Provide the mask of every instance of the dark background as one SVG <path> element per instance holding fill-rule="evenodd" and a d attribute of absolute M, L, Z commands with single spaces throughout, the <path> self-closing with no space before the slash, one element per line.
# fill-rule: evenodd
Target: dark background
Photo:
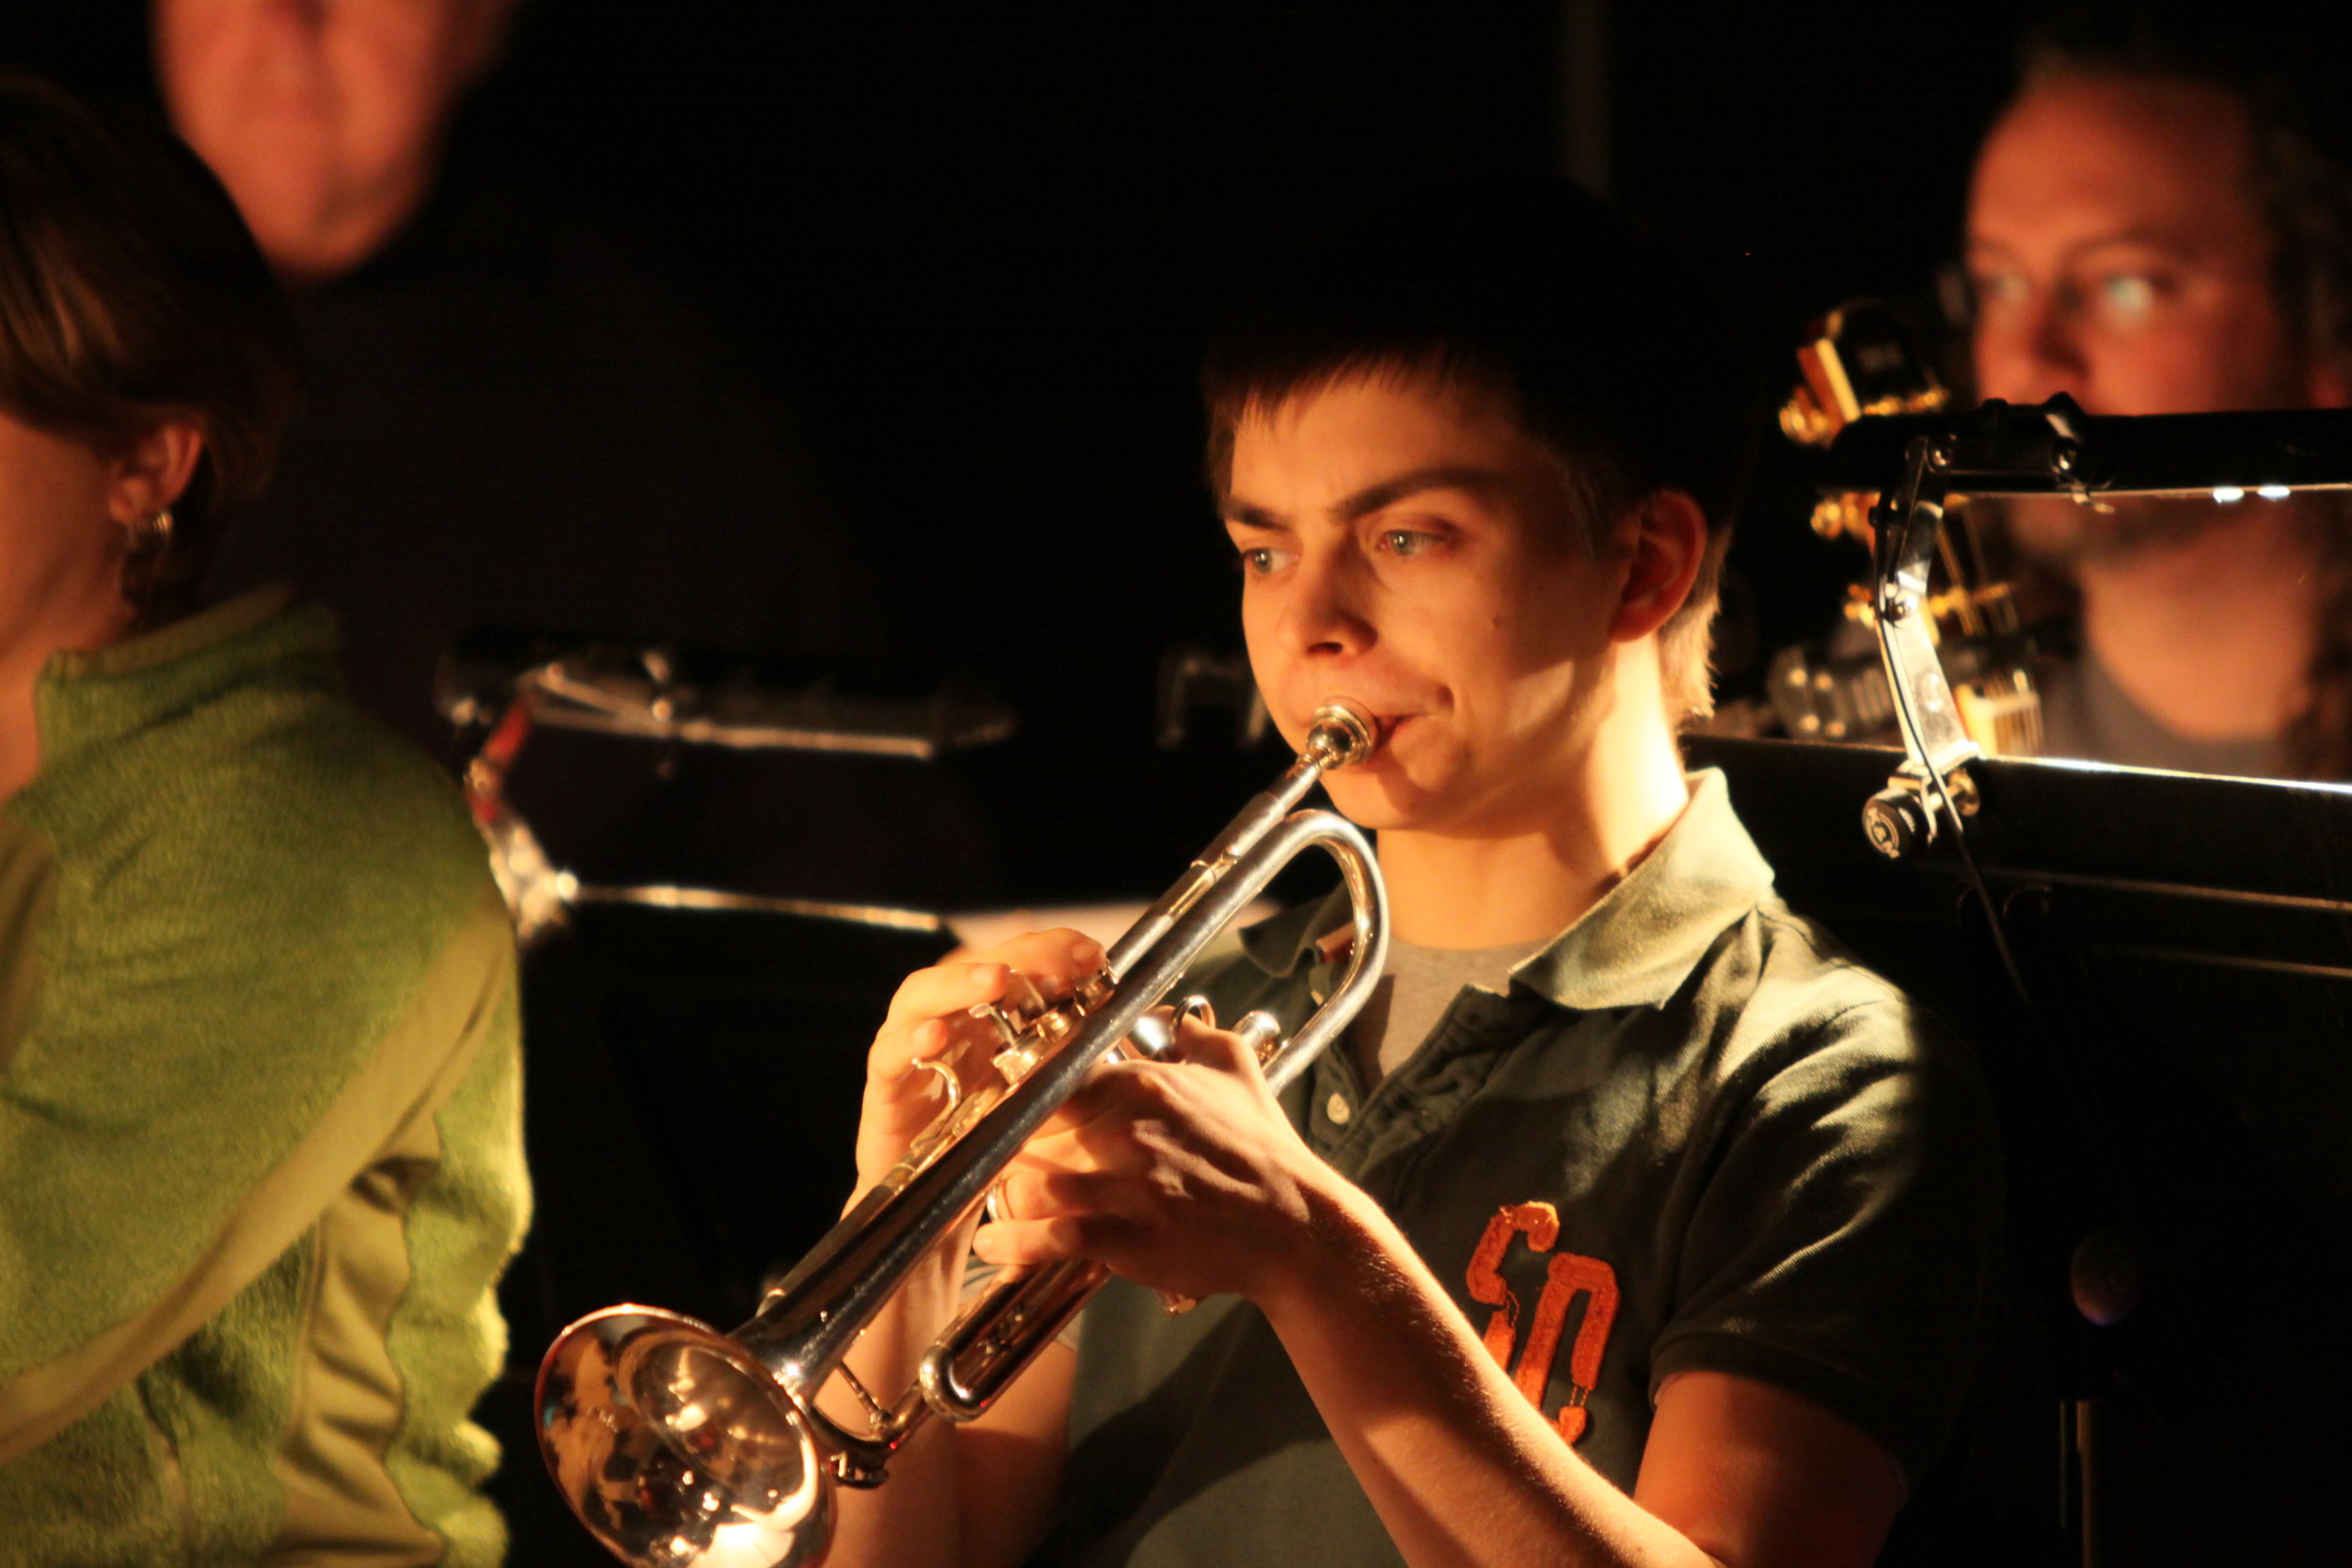
<path fill-rule="evenodd" d="M 1492 167 L 1579 172 L 1679 244 L 1740 313 L 1762 386 L 1785 388 L 1803 324 L 1844 298 L 1880 294 L 1935 329 L 1934 269 L 1953 255 L 1970 151 L 2006 89 L 2018 28 L 2049 6 L 1725 5 L 1538 0 L 864 7 L 525 0 L 501 66 L 475 94 L 453 132 L 442 206 L 494 203 L 516 192 L 634 245 L 699 312 L 699 326 L 796 414 L 795 465 L 833 501 L 851 557 L 846 618 L 869 634 L 845 665 L 883 657 L 928 679 L 976 678 L 1020 710 L 1022 740 L 949 766 L 956 872 L 926 879 L 888 852 L 835 857 L 795 888 L 790 853 L 759 857 L 766 890 L 964 907 L 1139 895 L 1159 885 L 1278 758 L 1235 755 L 1216 715 L 1176 754 L 1151 746 L 1155 669 L 1168 646 L 1239 647 L 1231 562 L 1200 480 L 1196 357 L 1222 306 L 1303 232 L 1420 180 Z M 1801 464 L 1771 436 L 1740 530 L 1721 649 L 1726 690 L 1751 689 L 1770 651 L 1831 625 L 1859 553 L 1812 537 Z M 14 0 L 0 11 L 0 57 L 116 97 L 153 96 L 136 0 Z M 2233 6 L 2280 58 L 2324 71 L 2348 32 L 2341 7 Z M 788 570 L 808 543 L 783 527 L 740 539 L 746 575 Z M 803 818 L 854 811 L 862 782 L 780 794 Z M 698 608 L 685 596 L 643 610 L 666 636 L 694 637 Z M 597 791 L 594 760 L 540 792 Z M 919 791 L 908 812 L 944 813 Z"/>
<path fill-rule="evenodd" d="M 1197 351 L 1224 303 L 1303 231 L 1414 181 L 1479 168 L 1581 169 L 1682 245 L 1741 310 L 1766 386 L 1791 380 L 1790 348 L 1806 318 L 1853 293 L 1891 294 L 1931 315 L 1931 273 L 1951 251 L 1969 150 L 2003 89 L 2015 19 L 2026 7 L 1942 9 L 1868 5 L 1200 3 L 1146 7 L 826 7 L 538 0 L 521 12 L 503 65 L 470 103 L 453 137 L 449 188 L 519 183 L 640 243 L 800 414 L 804 457 L 842 515 L 860 573 L 860 606 L 903 665 L 984 679 L 1021 710 L 1023 741 L 956 766 L 983 837 L 965 874 L 930 886 L 888 867 L 813 891 L 956 903 L 1036 903 L 1140 893 L 1159 884 L 1276 759 L 1234 756 L 1213 715 L 1195 747 L 1171 756 L 1150 746 L 1154 670 L 1171 643 L 1237 648 L 1232 573 L 1198 474 Z M 1725 640 L 1735 688 L 1757 654 L 1824 626 L 1859 559 L 1811 538 L 1788 460 L 1770 451 L 1736 552 L 1734 596 L 1755 618 Z M 151 96 L 136 5 L 15 0 L 0 22 L 0 54 L 101 92 Z M 748 544 L 788 561 L 795 539 Z M 675 636 L 693 635 L 692 606 L 677 606 Z"/>

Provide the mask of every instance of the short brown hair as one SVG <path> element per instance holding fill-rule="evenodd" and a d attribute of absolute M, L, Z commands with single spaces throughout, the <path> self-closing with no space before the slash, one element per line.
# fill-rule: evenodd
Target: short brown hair
<path fill-rule="evenodd" d="M 38 80 L 0 77 L 0 406 L 24 422 L 107 451 L 137 438 L 165 419 L 186 419 L 201 432 L 205 449 L 186 491 L 175 501 L 171 546 L 152 575 L 143 610 L 151 620 L 183 609 L 216 544 L 223 522 L 265 489 L 297 397 L 298 359 L 294 327 L 278 285 L 227 193 L 200 160 L 159 124 L 129 111 L 94 110 Z"/>
<path fill-rule="evenodd" d="M 1387 202 L 1376 215 L 1315 245 L 1238 313 L 1212 345 L 1203 368 L 1212 488 L 1227 487 L 1235 431 L 1245 418 L 1354 375 L 1415 375 L 1496 403 L 1556 460 L 1576 541 L 1590 556 L 1624 509 L 1663 489 L 1687 493 L 1707 515 L 1708 546 L 1689 598 L 1660 630 L 1661 674 L 1677 721 L 1711 710 L 1708 661 L 1722 568 L 1759 420 L 1738 334 L 1708 291 L 1662 247 L 1597 198 L 1566 182 L 1487 179 L 1428 187 Z"/>

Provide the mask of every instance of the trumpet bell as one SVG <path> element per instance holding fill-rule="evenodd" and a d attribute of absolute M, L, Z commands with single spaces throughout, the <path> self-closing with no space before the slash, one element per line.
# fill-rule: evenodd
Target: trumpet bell
<path fill-rule="evenodd" d="M 605 1546 L 627 1561 L 673 1568 L 770 1568 L 772 1564 L 818 1561 L 831 1537 L 832 1490 L 820 1481 L 822 1458 L 806 1418 L 782 1386 L 748 1351 L 692 1318 L 655 1308 L 624 1305 L 596 1313 L 567 1329 L 540 1370 L 535 1400 L 542 1448 L 551 1474 L 574 1512 Z"/>

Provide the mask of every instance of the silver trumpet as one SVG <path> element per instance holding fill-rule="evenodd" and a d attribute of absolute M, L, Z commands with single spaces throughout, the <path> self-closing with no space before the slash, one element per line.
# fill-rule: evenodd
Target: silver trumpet
<path fill-rule="evenodd" d="M 1019 1149 L 1108 1056 L 1165 1054 L 1175 1032 L 1157 1008 L 1201 953 L 1300 851 L 1318 847 L 1338 862 L 1352 905 L 1353 943 L 1340 985 L 1287 1042 L 1263 1013 L 1239 1022 L 1279 1091 L 1336 1037 L 1366 1002 L 1381 973 L 1388 941 L 1385 892 L 1371 847 L 1358 829 L 1330 811 L 1293 809 L 1325 771 L 1362 762 L 1379 742 L 1375 721 L 1359 705 L 1338 698 L 1317 710 L 1295 765 L 1249 804 L 1107 954 L 1104 967 L 1057 1004 L 975 1009 L 997 1033 L 996 1081 L 965 1092 L 943 1070 L 948 1105 L 904 1156 L 763 1299 L 757 1315 L 728 1337 L 676 1312 L 627 1304 L 593 1314 L 566 1328 L 545 1356 L 536 1386 L 539 1439 L 551 1474 L 583 1525 L 620 1560 L 647 1568 L 776 1568 L 821 1561 L 831 1539 L 834 1485 L 878 1486 L 891 1457 L 933 1412 L 959 1423 L 981 1415 L 1108 1277 L 1101 1265 L 1082 1260 L 1005 1275 L 973 1299 L 922 1356 L 917 1380 L 886 1408 L 842 1364 L 852 1344 L 918 1266 L 980 1208 Z M 850 1431 L 818 1408 L 818 1393 L 837 1374 L 865 1414 L 864 1431 Z"/>

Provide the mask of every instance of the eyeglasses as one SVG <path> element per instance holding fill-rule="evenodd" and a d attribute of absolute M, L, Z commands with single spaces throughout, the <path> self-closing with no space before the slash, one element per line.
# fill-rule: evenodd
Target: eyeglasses
<path fill-rule="evenodd" d="M 2058 318 L 2105 335 L 2130 336 L 2152 325 L 2179 293 L 2181 277 L 2169 269 L 2091 266 L 2061 273 L 2047 291 Z M 2042 290 L 2018 268 L 1980 267 L 1974 269 L 1956 260 L 1938 269 L 1937 293 L 1945 314 L 1954 326 L 1966 330 L 1998 329 L 2028 319 Z"/>

